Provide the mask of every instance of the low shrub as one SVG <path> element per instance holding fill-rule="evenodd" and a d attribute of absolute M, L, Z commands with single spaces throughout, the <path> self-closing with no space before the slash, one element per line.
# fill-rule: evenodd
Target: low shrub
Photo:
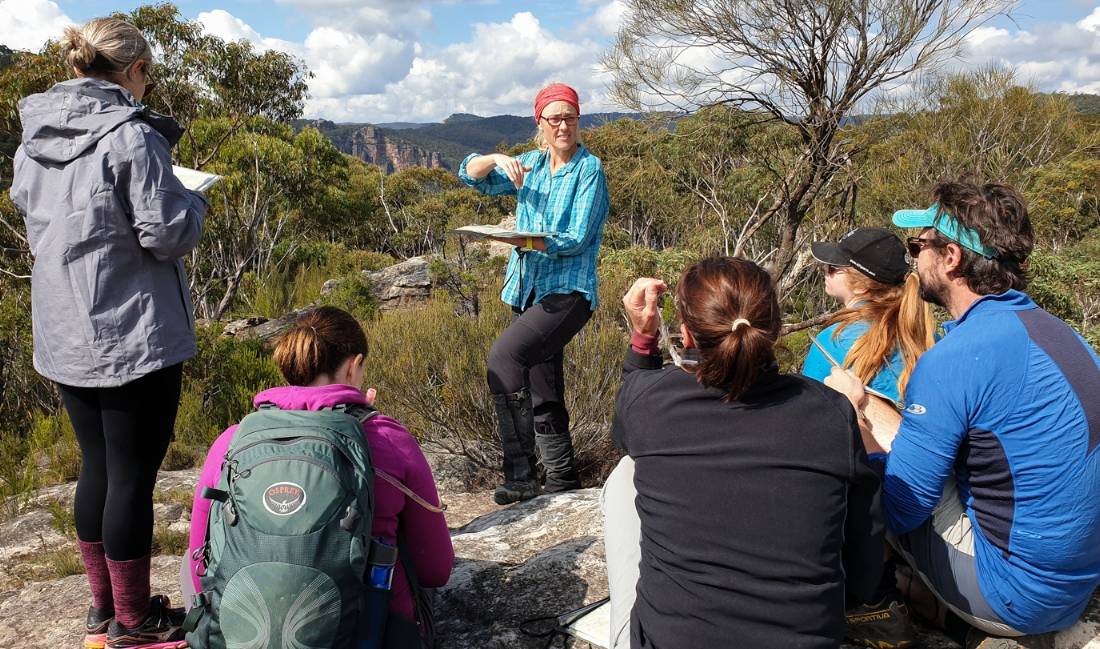
<path fill-rule="evenodd" d="M 166 468 L 185 468 L 201 461 L 213 440 L 228 426 L 237 422 L 252 409 L 252 398 L 258 391 L 285 383 L 260 340 L 220 336 L 218 325 L 197 328 L 198 355 L 184 365 L 184 381 L 175 430 L 175 438 L 169 449 Z"/>
<path fill-rule="evenodd" d="M 384 412 L 402 421 L 427 449 L 462 454 L 488 473 L 499 471 L 501 456 L 493 406 L 486 382 L 486 358 L 493 342 L 511 321 L 511 310 L 498 299 L 501 279 L 499 275 L 484 287 L 464 287 L 463 296 L 477 289 L 479 308 L 472 314 L 456 296 L 438 293 L 421 309 L 385 313 L 366 325 L 371 348 L 365 384 L 379 389 L 378 406 Z M 570 412 L 573 438 L 581 471 L 592 476 L 605 472 L 616 455 L 608 437 L 615 394 L 618 388 L 625 339 L 613 298 L 607 314 L 600 318 L 600 311 L 566 349 L 566 404 Z"/>
<path fill-rule="evenodd" d="M 42 468 L 38 486 L 65 483 L 76 479 L 79 475 L 81 460 L 80 448 L 69 418 L 63 410 L 49 415 L 38 414 L 35 418 L 30 437 L 28 450 L 31 461 Z"/>

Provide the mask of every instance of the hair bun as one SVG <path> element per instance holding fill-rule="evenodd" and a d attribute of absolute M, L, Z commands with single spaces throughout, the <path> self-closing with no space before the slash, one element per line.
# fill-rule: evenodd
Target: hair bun
<path fill-rule="evenodd" d="M 65 27 L 64 35 L 61 44 L 67 63 L 78 70 L 86 71 L 91 68 L 97 55 L 97 50 L 87 39 L 80 28 L 73 26 Z"/>

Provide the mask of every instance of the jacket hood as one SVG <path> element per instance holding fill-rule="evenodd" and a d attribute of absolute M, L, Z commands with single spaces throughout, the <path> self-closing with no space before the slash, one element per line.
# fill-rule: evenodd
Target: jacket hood
<path fill-rule="evenodd" d="M 268 389 L 257 394 L 254 399 L 254 405 L 258 407 L 263 404 L 270 403 L 281 409 L 288 410 L 318 410 L 343 404 L 348 405 L 367 405 L 366 398 L 362 391 L 352 386 L 336 384 L 319 386 L 285 386 Z"/>
<path fill-rule="evenodd" d="M 22 146 L 29 157 L 41 163 L 67 163 L 81 155 L 122 124 L 136 118 L 142 119 L 167 138 L 170 145 L 174 145 L 184 131 L 174 120 L 151 111 L 138 101 L 127 90 L 114 83 L 94 78 L 78 78 L 58 83 L 45 92 L 24 97 L 18 104 L 23 129 Z"/>

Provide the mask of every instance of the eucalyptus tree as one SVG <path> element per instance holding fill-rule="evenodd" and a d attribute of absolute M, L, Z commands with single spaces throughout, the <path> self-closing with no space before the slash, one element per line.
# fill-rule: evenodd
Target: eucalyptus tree
<path fill-rule="evenodd" d="M 767 239 L 753 246 L 757 260 L 766 262 L 782 291 L 787 292 L 808 260 L 799 235 L 804 221 L 819 202 L 829 202 L 835 217 L 851 207 L 851 190 L 835 182 L 852 160 L 853 150 L 842 134 L 846 123 L 877 94 L 939 64 L 959 51 L 967 34 L 995 16 L 1004 15 L 1015 6 L 1015 0 L 625 0 L 626 18 L 603 62 L 612 75 L 612 95 L 620 104 L 637 109 L 674 109 L 690 111 L 719 103 L 748 112 L 755 121 L 782 121 L 797 133 L 798 145 L 794 155 L 778 150 L 775 156 L 763 155 L 757 162 L 768 167 L 768 200 L 730 225 L 730 232 L 745 232 Z"/>

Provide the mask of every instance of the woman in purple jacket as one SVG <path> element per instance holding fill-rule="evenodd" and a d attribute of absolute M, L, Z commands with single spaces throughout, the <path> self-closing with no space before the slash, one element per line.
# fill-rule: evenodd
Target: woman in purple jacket
<path fill-rule="evenodd" d="M 379 475 L 374 484 L 375 504 L 372 537 L 396 545 L 398 535 L 411 555 L 420 587 L 430 588 L 445 585 L 453 567 L 454 554 L 446 521 L 438 507 L 439 499 L 432 472 L 414 437 L 397 420 L 378 414 L 362 424 L 375 469 L 397 480 L 416 497 L 408 495 Z M 285 410 L 319 410 L 340 405 L 372 405 L 375 391 L 364 394 L 360 389 L 364 375 L 367 339 L 354 317 L 335 307 L 322 307 L 303 315 L 278 343 L 274 355 L 276 363 L 290 385 L 268 389 L 255 395 L 254 405 L 269 403 Z M 216 488 L 223 460 L 237 426 L 227 428 L 210 447 L 195 493 L 192 508 L 189 550 L 184 562 L 189 574 L 182 576 L 181 589 L 186 599 L 201 589 L 193 555 L 205 542 L 211 501 L 200 496 L 206 487 Z M 408 622 L 416 619 L 414 596 L 401 562 L 396 563 L 390 602 L 391 625 L 396 614 Z"/>

